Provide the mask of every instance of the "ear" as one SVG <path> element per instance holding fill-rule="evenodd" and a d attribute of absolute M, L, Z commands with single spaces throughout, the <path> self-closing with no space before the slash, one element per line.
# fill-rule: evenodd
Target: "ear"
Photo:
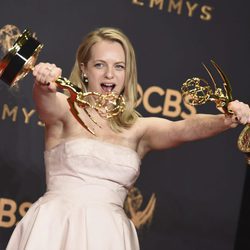
<path fill-rule="evenodd" d="M 86 72 L 86 67 L 84 63 L 81 63 L 80 66 L 81 71 L 84 73 Z"/>

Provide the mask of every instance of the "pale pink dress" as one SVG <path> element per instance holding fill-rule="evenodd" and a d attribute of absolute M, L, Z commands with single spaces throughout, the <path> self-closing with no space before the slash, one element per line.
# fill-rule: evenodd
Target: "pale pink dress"
<path fill-rule="evenodd" d="M 78 138 L 64 142 L 50 150 L 45 152 L 46 175 L 47 181 L 47 192 L 36 202 L 32 206 L 24 217 L 18 224 L 9 242 L 7 250 L 65 250 L 138 250 L 139 246 L 136 231 L 134 225 L 127 217 L 123 209 L 123 205 L 127 194 L 127 190 L 135 181 L 139 174 L 140 160 L 136 152 L 129 148 L 105 142 L 95 139 Z"/>

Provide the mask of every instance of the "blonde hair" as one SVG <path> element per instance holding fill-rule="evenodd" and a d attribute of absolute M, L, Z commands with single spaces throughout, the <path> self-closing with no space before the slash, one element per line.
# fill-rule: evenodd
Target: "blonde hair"
<path fill-rule="evenodd" d="M 105 40 L 118 42 L 122 47 L 124 51 L 125 55 L 126 72 L 125 73 L 125 87 L 123 93 L 122 93 L 125 99 L 126 105 L 124 112 L 114 117 L 109 119 L 111 129 L 116 132 L 121 132 L 121 128 L 128 128 L 132 126 L 136 121 L 139 115 L 139 113 L 135 110 L 137 99 L 137 72 L 135 55 L 133 47 L 130 42 L 126 35 L 121 31 L 119 29 L 107 27 L 103 27 L 95 30 L 91 32 L 85 37 L 83 41 L 80 45 L 77 51 L 76 57 L 76 61 L 69 78 L 72 82 L 82 88 L 85 92 L 87 91 L 86 87 L 83 82 L 81 77 L 82 73 L 80 67 L 82 62 L 86 66 L 91 56 L 91 50 L 92 46 L 98 42 Z"/>

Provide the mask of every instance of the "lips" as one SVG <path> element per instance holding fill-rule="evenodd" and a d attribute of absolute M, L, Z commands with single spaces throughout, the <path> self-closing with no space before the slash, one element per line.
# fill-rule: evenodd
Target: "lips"
<path fill-rule="evenodd" d="M 115 87 L 115 84 L 113 83 L 101 83 L 101 89 L 102 87 L 103 91 L 108 92 L 112 92 Z"/>

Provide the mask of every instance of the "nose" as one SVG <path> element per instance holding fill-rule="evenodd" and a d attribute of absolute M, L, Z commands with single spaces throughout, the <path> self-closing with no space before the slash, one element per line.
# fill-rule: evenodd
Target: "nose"
<path fill-rule="evenodd" d="M 107 67 L 107 69 L 105 73 L 105 77 L 108 79 L 112 79 L 114 77 L 114 73 L 112 67 Z"/>

